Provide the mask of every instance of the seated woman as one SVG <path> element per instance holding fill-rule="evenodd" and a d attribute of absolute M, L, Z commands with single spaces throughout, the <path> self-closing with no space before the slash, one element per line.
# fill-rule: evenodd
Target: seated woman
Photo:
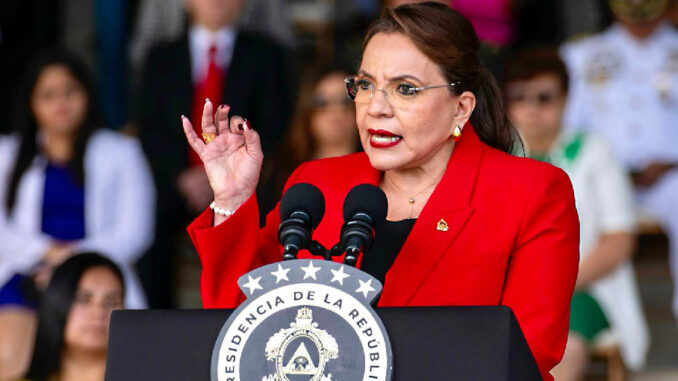
<path fill-rule="evenodd" d="M 567 172 L 573 184 L 581 226 L 581 260 L 570 312 L 570 332 L 563 361 L 552 371 L 558 380 L 580 380 L 586 368 L 588 352 L 598 335 L 610 328 L 620 346 L 625 364 L 634 370 L 642 367 L 648 347 L 648 331 L 640 303 L 630 259 L 634 245 L 634 209 L 630 182 L 621 166 L 603 141 L 587 133 L 564 131 L 561 123 L 568 90 L 568 76 L 565 65 L 556 50 L 546 49 L 525 50 L 509 61 L 506 72 L 506 90 L 510 119 L 521 132 L 528 156 L 554 164 Z"/>
<path fill-rule="evenodd" d="M 510 155 L 517 139 L 504 111 L 501 95 L 492 76 L 478 62 L 479 43 L 471 24 L 455 11 L 441 4 L 427 3 L 388 8 L 368 30 L 364 41 L 362 61 L 357 75 L 346 78 L 348 94 L 355 104 L 357 126 L 364 153 L 305 162 L 288 178 L 288 185 L 302 182 L 314 184 L 323 192 L 326 202 L 325 215 L 312 237 L 328 248 L 337 242 L 343 221 L 342 206 L 347 192 L 357 184 L 368 183 L 382 188 L 388 200 L 387 221 L 360 266 L 365 271 L 385 280 L 379 306 L 505 305 L 513 309 L 544 380 L 551 380 L 550 370 L 560 361 L 566 344 L 569 306 L 578 268 L 579 226 L 571 183 L 563 171 L 548 164 Z M 213 210 L 208 209 L 188 227 L 202 263 L 202 297 L 205 308 L 234 307 L 244 299 L 236 283 L 237 278 L 257 266 L 282 260 L 276 232 L 281 219 L 277 208 L 268 215 L 266 226 L 260 230 L 255 191 L 263 158 L 258 135 L 242 117 L 232 116 L 228 122 L 228 107 L 220 107 L 213 117 L 213 105 L 206 101 L 202 121 L 203 141 L 198 137 L 188 118 L 182 118 L 184 131 L 192 148 L 200 155 L 215 195 Z M 310 258 L 306 251 L 299 257 Z"/>
<path fill-rule="evenodd" d="M 38 327 L 33 356 L 26 378 L 33 381 L 104 381 L 110 316 L 112 310 L 123 308 L 125 290 L 122 272 L 119 267 L 106 257 L 93 253 L 86 253 L 72 256 L 56 268 L 42 298 L 38 316 Z"/>
<path fill-rule="evenodd" d="M 344 79 L 349 73 L 341 68 L 332 66 L 313 74 L 302 84 L 297 101 L 297 106 L 291 127 L 286 136 L 284 144 L 273 158 L 264 163 L 259 188 L 258 199 L 261 211 L 266 213 L 273 209 L 279 198 L 289 175 L 303 162 L 316 159 L 341 156 L 353 153 L 361 149 L 355 123 L 355 109 L 350 99 L 346 96 Z"/>
<path fill-rule="evenodd" d="M 35 307 L 22 287 L 35 277 L 39 284 L 46 281 L 52 268 L 76 252 L 95 250 L 109 256 L 123 268 L 129 292 L 127 303 L 132 309 L 145 307 L 144 294 L 131 268 L 152 240 L 155 196 L 151 175 L 139 144 L 133 139 L 99 127 L 97 116 L 97 103 L 92 81 L 85 66 L 72 54 L 57 50 L 39 53 L 26 71 L 22 89 L 17 95 L 17 103 L 14 135 L 0 138 L 0 339 L 0 379 L 27 360 L 29 349 L 21 343 L 30 342 Z"/>
<path fill-rule="evenodd" d="M 0 285 L 17 273 L 29 275 L 39 266 L 54 266 L 77 251 L 96 250 L 112 258 L 122 266 L 130 289 L 129 306 L 136 309 L 145 305 L 143 293 L 131 269 L 132 265 L 152 241 L 155 192 L 147 163 L 136 140 L 99 127 L 97 102 L 91 78 L 84 64 L 68 52 L 56 50 L 39 54 L 26 71 L 22 92 L 17 95 L 17 116 L 14 123 L 16 134 L 0 140 Z"/>

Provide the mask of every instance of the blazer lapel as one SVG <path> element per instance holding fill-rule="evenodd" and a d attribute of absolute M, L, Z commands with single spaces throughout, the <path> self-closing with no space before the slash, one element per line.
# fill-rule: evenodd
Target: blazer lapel
<path fill-rule="evenodd" d="M 484 147 L 469 122 L 464 130 L 463 138 L 457 143 L 448 163 L 447 171 L 434 191 L 421 213 L 404 245 L 387 275 L 384 290 L 380 300 L 380 305 L 407 305 L 435 267 L 444 254 L 448 252 L 473 212 L 470 204 Z"/>

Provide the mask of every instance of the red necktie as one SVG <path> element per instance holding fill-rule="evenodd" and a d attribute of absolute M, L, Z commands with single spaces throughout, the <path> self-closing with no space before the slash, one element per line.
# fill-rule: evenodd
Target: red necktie
<path fill-rule="evenodd" d="M 206 77 L 201 81 L 195 84 L 191 118 L 197 134 L 201 137 L 202 131 L 202 116 L 205 98 L 209 98 L 214 106 L 214 111 L 221 104 L 224 79 L 224 71 L 217 66 L 216 61 L 216 57 L 217 51 L 216 47 L 213 43 L 208 50 L 208 68 Z M 202 163 L 198 155 L 192 149 L 188 149 L 190 166 L 201 165 Z"/>

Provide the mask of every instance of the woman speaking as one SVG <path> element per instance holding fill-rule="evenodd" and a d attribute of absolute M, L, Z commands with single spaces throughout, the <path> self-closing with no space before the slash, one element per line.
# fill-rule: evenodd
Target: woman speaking
<path fill-rule="evenodd" d="M 357 184 L 368 183 L 381 187 L 388 199 L 387 221 L 381 234 L 394 237 L 377 252 L 369 251 L 360 267 L 385 281 L 379 306 L 506 305 L 514 311 L 544 379 L 552 379 L 548 371 L 561 360 L 567 338 L 569 306 L 578 268 L 579 227 L 572 188 L 566 173 L 550 165 L 510 155 L 518 137 L 507 121 L 496 83 L 477 60 L 478 40 L 470 23 L 455 11 L 444 6 L 428 3 L 389 9 L 367 30 L 359 73 L 346 79 L 347 93 L 355 101 L 357 125 L 364 153 L 303 163 L 289 178 L 287 186 L 302 182 L 315 184 L 325 196 L 327 212 L 312 237 L 327 247 L 336 242 L 342 222 L 342 205 L 347 192 Z M 188 119 L 182 116 L 183 128 L 189 143 L 202 159 L 215 196 L 214 204 L 188 227 L 202 263 L 202 297 L 205 308 L 234 307 L 243 299 L 235 280 L 253 268 L 282 259 L 276 232 L 281 219 L 277 209 L 268 214 L 266 226 L 260 230 L 255 193 L 263 157 L 258 135 L 243 117 L 228 117 L 228 105 L 216 108 L 207 100 L 202 119 L 203 138 L 198 137 Z"/>

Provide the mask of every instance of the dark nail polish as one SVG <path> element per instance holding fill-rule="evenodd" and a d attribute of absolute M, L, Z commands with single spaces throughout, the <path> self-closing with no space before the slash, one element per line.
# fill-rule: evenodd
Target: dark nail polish
<path fill-rule="evenodd" d="M 248 130 L 251 130 L 252 128 L 251 124 L 246 118 L 243 123 L 245 128 Z"/>
<path fill-rule="evenodd" d="M 243 123 L 239 123 L 237 126 L 238 130 L 240 131 L 244 131 Z"/>

